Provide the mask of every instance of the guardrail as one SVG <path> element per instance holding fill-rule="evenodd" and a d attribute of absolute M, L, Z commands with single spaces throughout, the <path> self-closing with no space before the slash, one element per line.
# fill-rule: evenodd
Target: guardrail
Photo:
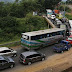
<path fill-rule="evenodd" d="M 14 42 L 7 43 L 3 44 L 0 44 L 0 47 L 3 46 L 15 45 L 19 45 L 18 44 L 22 42 L 20 41 L 16 41 Z"/>

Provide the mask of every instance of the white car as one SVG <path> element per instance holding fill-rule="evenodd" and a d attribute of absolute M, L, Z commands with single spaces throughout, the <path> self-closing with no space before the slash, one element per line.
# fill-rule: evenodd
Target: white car
<path fill-rule="evenodd" d="M 61 24 L 60 25 L 63 23 L 58 19 L 56 18 L 57 25 Z"/>
<path fill-rule="evenodd" d="M 14 50 L 10 48 L 6 47 L 0 47 L 0 55 L 9 56 L 17 56 L 17 51 Z"/>
<path fill-rule="evenodd" d="M 57 17 L 55 15 L 51 15 L 51 19 L 55 19 Z"/>

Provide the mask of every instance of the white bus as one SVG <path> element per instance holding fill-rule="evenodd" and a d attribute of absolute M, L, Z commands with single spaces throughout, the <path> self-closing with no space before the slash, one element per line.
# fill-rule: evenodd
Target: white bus
<path fill-rule="evenodd" d="M 57 42 L 58 41 L 59 41 L 64 38 L 62 37 L 65 37 L 65 30 L 63 29 L 57 28 L 54 28 L 50 29 L 42 30 L 30 32 L 22 33 L 21 44 L 21 46 L 29 50 L 29 49 L 33 49 L 42 48 L 42 47 L 50 45 Z"/>

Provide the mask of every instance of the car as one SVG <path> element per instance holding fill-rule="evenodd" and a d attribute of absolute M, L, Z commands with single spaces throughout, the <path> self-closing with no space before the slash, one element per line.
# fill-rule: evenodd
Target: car
<path fill-rule="evenodd" d="M 20 63 L 26 64 L 30 65 L 34 62 L 42 60 L 42 61 L 45 60 L 45 54 L 40 53 L 35 51 L 26 51 L 28 52 L 24 52 L 20 54 L 20 58 L 19 59 Z"/>
<path fill-rule="evenodd" d="M 6 68 L 10 68 L 8 67 L 13 68 L 15 65 L 15 63 L 12 58 L 3 56 L 0 56 L 0 70 L 2 70 Z"/>
<path fill-rule="evenodd" d="M 57 25 L 61 25 L 62 23 L 57 17 L 56 19 Z"/>
<path fill-rule="evenodd" d="M 53 48 L 54 52 L 59 52 L 63 53 L 63 51 L 67 50 L 68 51 L 69 50 L 71 46 L 69 42 L 65 40 L 62 40 L 59 44 L 55 44 L 55 46 Z"/>
<path fill-rule="evenodd" d="M 51 19 L 55 19 L 56 17 L 53 13 L 51 16 Z"/>
<path fill-rule="evenodd" d="M 0 55 L 9 56 L 17 56 L 17 51 L 14 50 L 10 48 L 6 47 L 0 47 Z"/>

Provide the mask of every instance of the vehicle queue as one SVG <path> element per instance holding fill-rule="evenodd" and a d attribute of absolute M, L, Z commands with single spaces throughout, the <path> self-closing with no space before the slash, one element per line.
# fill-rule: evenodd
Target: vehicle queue
<path fill-rule="evenodd" d="M 66 37 L 66 33 L 65 29 L 59 28 L 52 28 L 50 29 L 42 30 L 30 32 L 22 33 L 21 44 L 21 45 L 24 49 L 28 49 L 29 51 L 24 52 L 19 55 L 19 62 L 23 64 L 27 64 L 30 65 L 35 62 L 40 61 L 44 61 L 46 56 L 45 54 L 34 51 L 32 50 L 42 48 L 46 46 L 48 46 L 54 44 L 56 45 L 53 47 L 53 51 L 56 52 L 58 52 L 63 53 L 66 49 L 68 51 L 70 49 L 71 45 L 69 44 L 72 44 L 72 36 L 70 36 L 65 40 L 64 40 Z M 16 57 L 17 55 L 17 51 L 14 50 L 10 48 L 6 47 L 0 47 L 0 71 L 1 69 L 10 68 L 8 67 L 13 68 L 15 65 L 15 61 L 10 57 Z M 59 23 L 61 22 L 57 20 L 57 23 Z"/>
<path fill-rule="evenodd" d="M 69 50 L 70 48 L 71 47 L 69 42 L 65 40 L 63 41 L 61 40 L 65 39 L 65 30 L 63 29 L 57 28 L 53 28 L 51 29 L 43 30 L 30 32 L 24 33 L 22 33 L 21 44 L 22 42 L 22 47 L 25 47 L 23 48 L 30 50 L 25 52 L 24 52 L 19 55 L 19 62 L 23 64 L 27 64 L 30 65 L 35 62 L 40 61 L 46 60 L 45 59 L 46 55 L 45 54 L 34 51 L 32 50 L 35 49 L 42 48 L 46 46 L 51 45 L 55 43 L 56 43 L 55 47 L 53 47 L 53 50 L 57 52 L 59 51 L 59 52 L 63 53 L 64 50 Z M 0 47 L 0 71 L 1 69 L 10 68 L 8 67 L 13 68 L 15 65 L 15 61 L 10 57 L 16 57 L 17 55 L 17 51 L 14 50 L 10 48 L 6 47 Z M 56 44 L 59 43 L 61 44 Z M 61 47 L 58 47 L 59 46 Z"/>

